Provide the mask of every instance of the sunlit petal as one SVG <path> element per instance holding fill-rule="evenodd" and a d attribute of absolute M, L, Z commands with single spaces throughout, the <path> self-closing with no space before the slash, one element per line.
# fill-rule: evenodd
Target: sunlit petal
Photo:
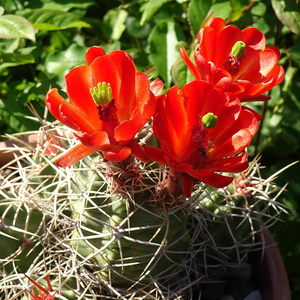
<path fill-rule="evenodd" d="M 60 167 L 67 167 L 72 165 L 79 161 L 85 157 L 97 151 L 98 150 L 93 149 L 82 144 L 78 144 L 64 153 L 56 162 L 56 165 Z"/>

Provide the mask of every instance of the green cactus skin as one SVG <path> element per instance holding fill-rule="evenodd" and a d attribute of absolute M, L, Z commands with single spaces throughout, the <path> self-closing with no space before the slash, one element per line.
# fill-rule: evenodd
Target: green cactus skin
<path fill-rule="evenodd" d="M 89 263 L 94 265 L 100 278 L 108 281 L 114 285 L 128 287 L 138 281 L 149 271 L 151 277 L 168 275 L 163 271 L 171 273 L 172 266 L 180 262 L 182 254 L 188 249 L 190 239 L 186 224 L 187 216 L 182 209 L 179 209 L 165 213 L 160 213 L 152 206 L 146 202 L 141 206 L 137 205 L 128 199 L 126 195 L 118 194 L 114 193 L 109 199 L 95 199 L 94 201 L 99 207 L 92 207 L 88 202 L 81 214 L 81 223 L 73 235 L 71 244 L 82 257 L 89 258 Z M 149 282 L 150 278 L 146 276 L 141 282 Z"/>
<path fill-rule="evenodd" d="M 42 247 L 39 241 L 42 232 L 43 216 L 42 212 L 33 208 L 29 208 L 26 204 L 20 205 L 15 203 L 7 204 L 4 202 L 0 204 L 0 215 L 2 215 L 0 233 L 0 269 L 7 273 L 11 273 L 15 266 L 24 272 L 25 272 L 33 261 L 41 251 Z M 12 261 L 14 261 L 14 265 L 13 265 Z"/>
<path fill-rule="evenodd" d="M 203 211 L 209 212 L 206 222 L 206 236 L 201 237 L 202 240 L 207 240 L 205 248 L 206 248 L 205 254 L 199 251 L 199 259 L 206 262 L 209 265 L 218 265 L 220 262 L 240 265 L 239 264 L 247 262 L 248 253 L 255 248 L 257 241 L 257 233 L 261 231 L 262 221 L 262 216 L 259 212 L 263 203 L 252 197 L 251 194 L 236 194 L 232 185 L 229 185 L 226 189 L 226 193 L 211 189 L 209 197 L 202 199 L 201 203 Z"/>

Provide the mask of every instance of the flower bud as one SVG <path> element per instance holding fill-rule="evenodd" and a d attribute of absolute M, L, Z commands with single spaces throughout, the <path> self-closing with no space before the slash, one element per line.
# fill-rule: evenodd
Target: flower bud
<path fill-rule="evenodd" d="M 93 98 L 94 102 L 98 105 L 103 105 L 109 103 L 112 99 L 112 91 L 110 83 L 103 82 L 99 82 L 96 87 L 90 89 L 90 92 Z"/>
<path fill-rule="evenodd" d="M 244 42 L 240 41 L 239 41 L 237 42 L 236 42 L 232 48 L 232 51 L 231 52 L 233 56 L 237 58 L 241 58 L 244 57 L 246 48 L 246 44 Z"/>
<path fill-rule="evenodd" d="M 202 117 L 202 123 L 204 127 L 208 128 L 212 128 L 216 127 L 218 119 L 218 117 L 212 113 L 208 113 Z"/>

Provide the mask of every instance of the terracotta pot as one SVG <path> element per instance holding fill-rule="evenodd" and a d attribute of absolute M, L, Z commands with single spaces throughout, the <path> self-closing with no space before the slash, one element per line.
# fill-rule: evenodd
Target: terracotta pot
<path fill-rule="evenodd" d="M 263 300 L 290 300 L 291 298 L 289 284 L 287 275 L 280 252 L 269 230 L 267 228 L 263 230 L 262 234 L 265 246 L 263 257 L 260 251 L 254 252 L 251 256 L 251 260 L 254 265 L 254 276 L 257 280 L 257 284 L 262 295 Z"/>

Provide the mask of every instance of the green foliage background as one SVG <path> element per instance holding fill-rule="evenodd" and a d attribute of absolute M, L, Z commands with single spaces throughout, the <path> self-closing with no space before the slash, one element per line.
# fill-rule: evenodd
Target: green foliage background
<path fill-rule="evenodd" d="M 216 16 L 222 17 L 242 29 L 249 26 L 258 28 L 267 36 L 267 44 L 279 47 L 283 56 L 280 61 L 286 71 L 285 81 L 270 92 L 272 99 L 266 103 L 253 104 L 253 108 L 264 114 L 259 133 L 250 149 L 252 156 L 258 153 L 262 153 L 262 165 L 267 166 L 263 171 L 265 179 L 290 163 L 300 159 L 300 0 L 269 0 L 265 1 L 233 0 L 130 0 L 87 0 L 29 0 L 0 0 L 0 134 L 37 130 L 40 124 L 27 116 L 33 116 L 28 107 L 29 102 L 42 117 L 45 110 L 44 97 L 50 87 L 64 88 L 64 75 L 73 67 L 84 63 L 84 53 L 90 46 L 99 45 L 108 52 L 118 49 L 126 51 L 132 55 L 139 70 L 147 72 L 148 76 L 162 78 L 167 88 L 174 84 L 183 85 L 190 77 L 179 57 L 178 46 L 183 45 L 189 49 L 193 49 L 196 35 L 206 16 L 212 13 Z M 277 182 L 281 187 L 288 181 L 287 191 L 282 196 L 281 201 L 290 208 L 290 215 L 281 217 L 285 221 L 276 224 L 272 230 L 283 256 L 290 282 L 293 300 L 300 299 L 300 238 L 298 233 L 300 229 L 300 178 L 300 162 L 279 175 Z"/>

